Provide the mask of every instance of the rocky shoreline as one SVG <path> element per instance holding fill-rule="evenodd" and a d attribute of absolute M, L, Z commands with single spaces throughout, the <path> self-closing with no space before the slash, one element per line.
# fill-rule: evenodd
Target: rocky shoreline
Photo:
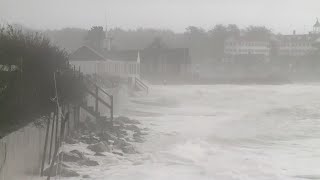
<path fill-rule="evenodd" d="M 87 119 L 86 121 L 80 123 L 78 130 L 74 132 L 65 138 L 63 146 L 58 156 L 58 162 L 50 171 L 50 166 L 44 170 L 44 176 L 50 176 L 54 177 L 58 174 L 63 177 L 75 177 L 90 178 L 90 175 L 84 173 L 83 169 L 103 165 L 99 160 L 108 161 L 112 161 L 112 159 L 119 157 L 123 158 L 125 156 L 139 153 L 136 149 L 135 144 L 144 142 L 144 138 L 143 136 L 147 134 L 147 129 L 141 127 L 141 122 L 125 117 L 119 117 L 114 119 L 114 124 L 112 129 L 106 122 L 98 122 L 94 120 Z M 102 127 L 106 127 L 103 130 Z"/>

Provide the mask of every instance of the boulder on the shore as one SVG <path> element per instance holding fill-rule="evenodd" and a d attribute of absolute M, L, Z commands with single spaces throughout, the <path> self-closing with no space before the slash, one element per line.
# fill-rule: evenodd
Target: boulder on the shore
<path fill-rule="evenodd" d="M 128 145 L 121 148 L 121 150 L 125 153 L 129 154 L 133 154 L 137 153 L 135 149 L 132 145 Z"/>
<path fill-rule="evenodd" d="M 68 135 L 65 139 L 65 142 L 68 144 L 77 144 L 79 141 L 69 136 Z"/>
<path fill-rule="evenodd" d="M 140 124 L 140 122 L 139 121 L 130 119 L 127 117 L 126 117 L 121 116 L 117 118 L 113 121 L 115 122 L 119 122 L 127 124 Z"/>
<path fill-rule="evenodd" d="M 144 142 L 144 141 L 141 135 L 139 134 L 141 133 L 134 133 L 133 136 L 134 141 L 140 143 Z"/>
<path fill-rule="evenodd" d="M 116 141 L 117 137 L 111 133 L 107 131 L 104 132 L 97 135 L 99 136 L 101 140 L 108 142 L 110 140 L 114 141 L 115 139 Z"/>
<path fill-rule="evenodd" d="M 97 166 L 100 164 L 98 162 L 93 160 L 85 159 L 86 160 L 82 160 L 77 163 L 82 166 L 84 165 L 87 166 Z"/>
<path fill-rule="evenodd" d="M 93 155 L 96 156 L 106 156 L 106 155 L 99 152 L 97 152 Z"/>
<path fill-rule="evenodd" d="M 80 130 L 84 131 L 95 132 L 97 129 L 97 125 L 96 121 L 91 119 L 87 117 L 87 119 L 83 122 L 79 122 L 79 125 L 78 126 Z"/>
<path fill-rule="evenodd" d="M 50 175 L 52 177 L 57 176 L 55 175 L 59 174 L 63 177 L 76 177 L 81 176 L 76 172 L 74 171 L 69 169 L 66 167 L 62 165 L 58 166 L 57 164 L 53 166 L 52 169 L 49 167 L 43 171 L 44 176 L 48 176 Z"/>
<path fill-rule="evenodd" d="M 123 153 L 115 151 L 114 151 L 111 153 L 121 156 L 123 156 Z"/>
<path fill-rule="evenodd" d="M 76 162 L 82 160 L 82 157 L 77 154 L 69 152 L 61 152 L 59 155 L 60 158 L 65 162 Z"/>
<path fill-rule="evenodd" d="M 132 125 L 127 125 L 126 124 L 125 129 L 136 132 L 140 132 L 140 128 L 138 126 L 131 124 Z"/>
<path fill-rule="evenodd" d="M 118 139 L 114 142 L 114 147 L 118 148 L 119 149 L 120 149 L 125 146 L 132 145 L 125 140 L 126 139 L 120 138 Z"/>
<path fill-rule="evenodd" d="M 83 153 L 78 150 L 73 150 L 69 152 L 77 155 L 82 159 L 85 159 L 85 157 Z"/>
<path fill-rule="evenodd" d="M 111 150 L 111 149 L 107 144 L 103 142 L 101 142 L 91 145 L 89 145 L 88 148 L 89 149 L 94 152 L 98 153 L 105 152 L 110 152 Z"/>
<path fill-rule="evenodd" d="M 99 142 L 100 141 L 99 137 L 96 136 L 92 134 L 88 135 L 84 135 L 80 137 L 80 141 L 87 144 L 95 144 Z"/>
<path fill-rule="evenodd" d="M 88 175 L 83 175 L 82 178 L 90 178 L 90 176 Z"/>

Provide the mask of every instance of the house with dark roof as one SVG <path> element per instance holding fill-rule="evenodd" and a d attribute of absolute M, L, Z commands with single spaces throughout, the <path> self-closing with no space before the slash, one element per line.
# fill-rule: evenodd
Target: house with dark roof
<path fill-rule="evenodd" d="M 191 68 L 191 59 L 189 53 L 189 48 L 169 48 L 157 47 L 155 48 L 147 48 L 140 50 L 125 50 L 119 51 L 115 50 L 109 51 L 102 51 L 103 56 L 109 59 L 130 63 L 133 62 L 137 62 L 138 58 L 140 62 L 139 71 L 141 66 L 141 78 L 146 79 L 153 81 L 154 80 L 167 80 L 171 78 L 179 79 L 186 78 L 190 74 Z"/>
<path fill-rule="evenodd" d="M 187 78 L 188 75 L 191 74 L 191 59 L 189 53 L 189 48 L 165 48 L 159 47 L 157 48 L 146 48 L 141 51 L 141 72 L 142 76 L 154 80 L 167 80 L 174 79 L 178 80 Z"/>

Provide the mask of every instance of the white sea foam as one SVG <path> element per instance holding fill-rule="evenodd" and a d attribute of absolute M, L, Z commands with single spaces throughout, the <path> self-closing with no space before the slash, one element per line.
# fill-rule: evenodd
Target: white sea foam
<path fill-rule="evenodd" d="M 143 125 L 149 128 L 149 133 L 146 137 L 146 143 L 136 144 L 141 154 L 126 156 L 122 158 L 114 157 L 118 161 L 101 161 L 103 164 L 93 170 L 84 172 L 94 179 L 137 180 L 179 179 L 183 180 L 200 179 L 237 180 L 241 179 L 254 180 L 261 180 L 307 179 L 320 177 L 320 93 L 320 86 L 316 85 L 241 86 L 231 85 L 217 85 L 215 86 L 152 86 L 151 95 L 144 97 L 136 97 L 128 106 L 127 115 L 142 121 Z"/>

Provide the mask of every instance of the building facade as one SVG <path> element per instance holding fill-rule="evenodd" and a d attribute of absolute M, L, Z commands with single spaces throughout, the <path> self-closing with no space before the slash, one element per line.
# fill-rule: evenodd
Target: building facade
<path fill-rule="evenodd" d="M 225 41 L 224 48 L 224 53 L 227 55 L 260 55 L 269 56 L 270 52 L 270 45 L 269 41 L 254 40 L 250 40 L 243 37 L 237 38 L 235 38 L 231 37 L 233 38 L 229 38 Z"/>
<path fill-rule="evenodd" d="M 278 55 L 281 56 L 304 56 L 309 54 L 315 51 L 316 49 L 313 45 L 313 44 L 315 40 L 315 35 L 313 34 L 308 34 L 296 35 L 295 33 L 291 35 L 282 35 L 278 37 Z"/>
<path fill-rule="evenodd" d="M 320 36 L 320 23 L 317 18 L 315 25 L 314 23 L 313 29 L 310 33 L 306 34 L 296 34 L 295 30 L 292 35 L 276 35 L 271 37 L 263 41 L 259 40 L 249 39 L 243 36 L 236 38 L 232 37 L 227 39 L 224 44 L 224 52 L 227 57 L 239 56 L 250 55 L 258 55 L 267 57 L 271 55 L 280 56 L 292 56 L 296 57 L 309 55 L 309 54 L 313 53 L 316 49 L 314 45 L 316 41 Z"/>

